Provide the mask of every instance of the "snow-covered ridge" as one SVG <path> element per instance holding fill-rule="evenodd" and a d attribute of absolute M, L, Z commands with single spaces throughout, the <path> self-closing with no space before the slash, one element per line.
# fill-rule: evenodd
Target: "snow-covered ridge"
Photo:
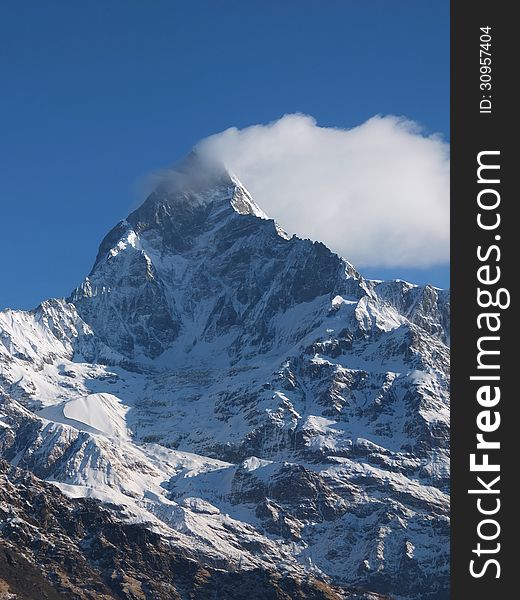
<path fill-rule="evenodd" d="M 339 583 L 410 598 L 448 597 L 449 361 L 449 293 L 400 281 L 367 281 L 347 262 L 320 243 L 287 236 L 264 214 L 235 176 L 220 172 L 194 174 L 162 183 L 143 205 L 118 224 L 102 241 L 93 269 L 68 300 L 49 300 L 33 311 L 0 312 L 0 455 L 75 496 L 91 496 L 123 506 L 132 519 L 150 522 L 162 534 L 194 545 L 209 557 L 224 558 L 239 568 L 283 564 L 289 569 L 320 570 Z"/>

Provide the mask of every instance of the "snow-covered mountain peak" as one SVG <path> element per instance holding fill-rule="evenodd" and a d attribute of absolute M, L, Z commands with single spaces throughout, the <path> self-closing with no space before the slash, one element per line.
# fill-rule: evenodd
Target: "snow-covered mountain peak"
<path fill-rule="evenodd" d="M 351 590 L 352 586 L 413 600 L 447 599 L 448 554 L 449 398 L 449 293 L 429 286 L 366 280 L 350 264 L 321 243 L 286 235 L 261 211 L 239 180 L 221 167 L 202 166 L 198 157 L 191 156 L 164 178 L 147 200 L 109 232 L 100 246 L 93 269 L 68 300 L 49 300 L 33 311 L 0 311 L 0 457 L 57 485 L 72 497 L 90 496 L 123 507 L 130 518 L 147 522 L 178 546 L 197 549 L 202 564 L 218 559 L 225 569 L 285 567 L 292 574 L 311 567 Z M 373 594 L 347 594 L 343 597 L 374 598 Z"/>
<path fill-rule="evenodd" d="M 199 216 L 198 209 L 207 209 L 220 210 L 231 207 L 240 214 L 249 214 L 266 219 L 265 214 L 254 201 L 237 176 L 231 173 L 223 164 L 207 158 L 202 158 L 193 152 L 173 168 L 163 173 L 159 183 L 154 191 L 145 201 L 141 207 L 130 216 L 131 221 L 149 215 L 149 209 L 157 211 L 161 207 L 163 212 L 175 218 L 175 212 L 184 213 L 181 218 L 185 217 L 185 210 Z"/>
<path fill-rule="evenodd" d="M 220 228 L 232 221 L 238 226 L 239 222 L 235 220 L 236 215 L 250 215 L 264 220 L 268 217 L 255 202 L 240 180 L 226 169 L 223 165 L 200 158 L 192 152 L 175 167 L 161 174 L 159 182 L 142 204 L 109 232 L 100 245 L 94 268 L 109 256 L 117 246 L 136 246 L 144 233 L 148 238 L 155 236 L 155 245 L 160 251 L 167 250 L 177 253 L 182 252 L 196 244 L 197 238 L 211 230 Z M 279 235 L 287 235 L 279 229 Z"/>

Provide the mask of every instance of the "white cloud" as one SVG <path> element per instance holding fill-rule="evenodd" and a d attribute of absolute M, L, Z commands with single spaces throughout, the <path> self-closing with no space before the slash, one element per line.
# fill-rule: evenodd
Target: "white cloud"
<path fill-rule="evenodd" d="M 232 128 L 203 140 L 197 147 L 198 152 L 220 160 L 241 179 L 263 210 L 289 232 L 323 242 L 358 266 L 392 266 L 425 267 L 448 262 L 449 256 L 449 146 L 438 136 L 425 136 L 417 124 L 408 120 L 391 116 L 376 116 L 359 126 L 348 130 L 318 126 L 312 117 L 300 114 L 291 114 L 267 125 L 255 125 L 241 130 Z"/>

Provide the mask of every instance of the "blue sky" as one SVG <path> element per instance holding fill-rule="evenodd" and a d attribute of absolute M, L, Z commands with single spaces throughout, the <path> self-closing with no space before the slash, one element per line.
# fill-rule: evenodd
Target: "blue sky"
<path fill-rule="evenodd" d="M 138 182 L 150 171 L 176 162 L 200 139 L 233 126 L 241 128 L 277 119 L 286 113 L 300 112 L 314 116 L 320 126 L 352 128 L 378 113 L 403 115 L 422 124 L 427 131 L 449 135 L 449 1 L 421 2 L 414 0 L 334 0 L 234 1 L 230 0 L 70 2 L 69 1 L 1 3 L 0 49 L 3 90 L 0 100 L 1 157 L 0 200 L 2 274 L 0 278 L 0 307 L 31 308 L 46 297 L 67 295 L 88 273 L 103 235 L 141 201 Z M 375 277 L 398 277 L 445 286 L 449 283 L 447 266 L 425 269 L 364 269 L 365 274 Z"/>

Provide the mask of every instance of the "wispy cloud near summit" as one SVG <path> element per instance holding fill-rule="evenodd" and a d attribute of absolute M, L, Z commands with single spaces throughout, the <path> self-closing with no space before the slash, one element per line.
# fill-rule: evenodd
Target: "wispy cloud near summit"
<path fill-rule="evenodd" d="M 409 120 L 392 116 L 375 116 L 359 126 L 348 130 L 318 126 L 310 115 L 291 114 L 267 125 L 255 125 L 242 129 L 232 128 L 203 140 L 197 147 L 197 152 L 220 160 L 242 180 L 260 206 L 289 232 L 321 241 L 359 266 L 401 267 L 425 267 L 449 261 L 449 145 L 438 136 L 426 136 L 417 124 Z"/>

